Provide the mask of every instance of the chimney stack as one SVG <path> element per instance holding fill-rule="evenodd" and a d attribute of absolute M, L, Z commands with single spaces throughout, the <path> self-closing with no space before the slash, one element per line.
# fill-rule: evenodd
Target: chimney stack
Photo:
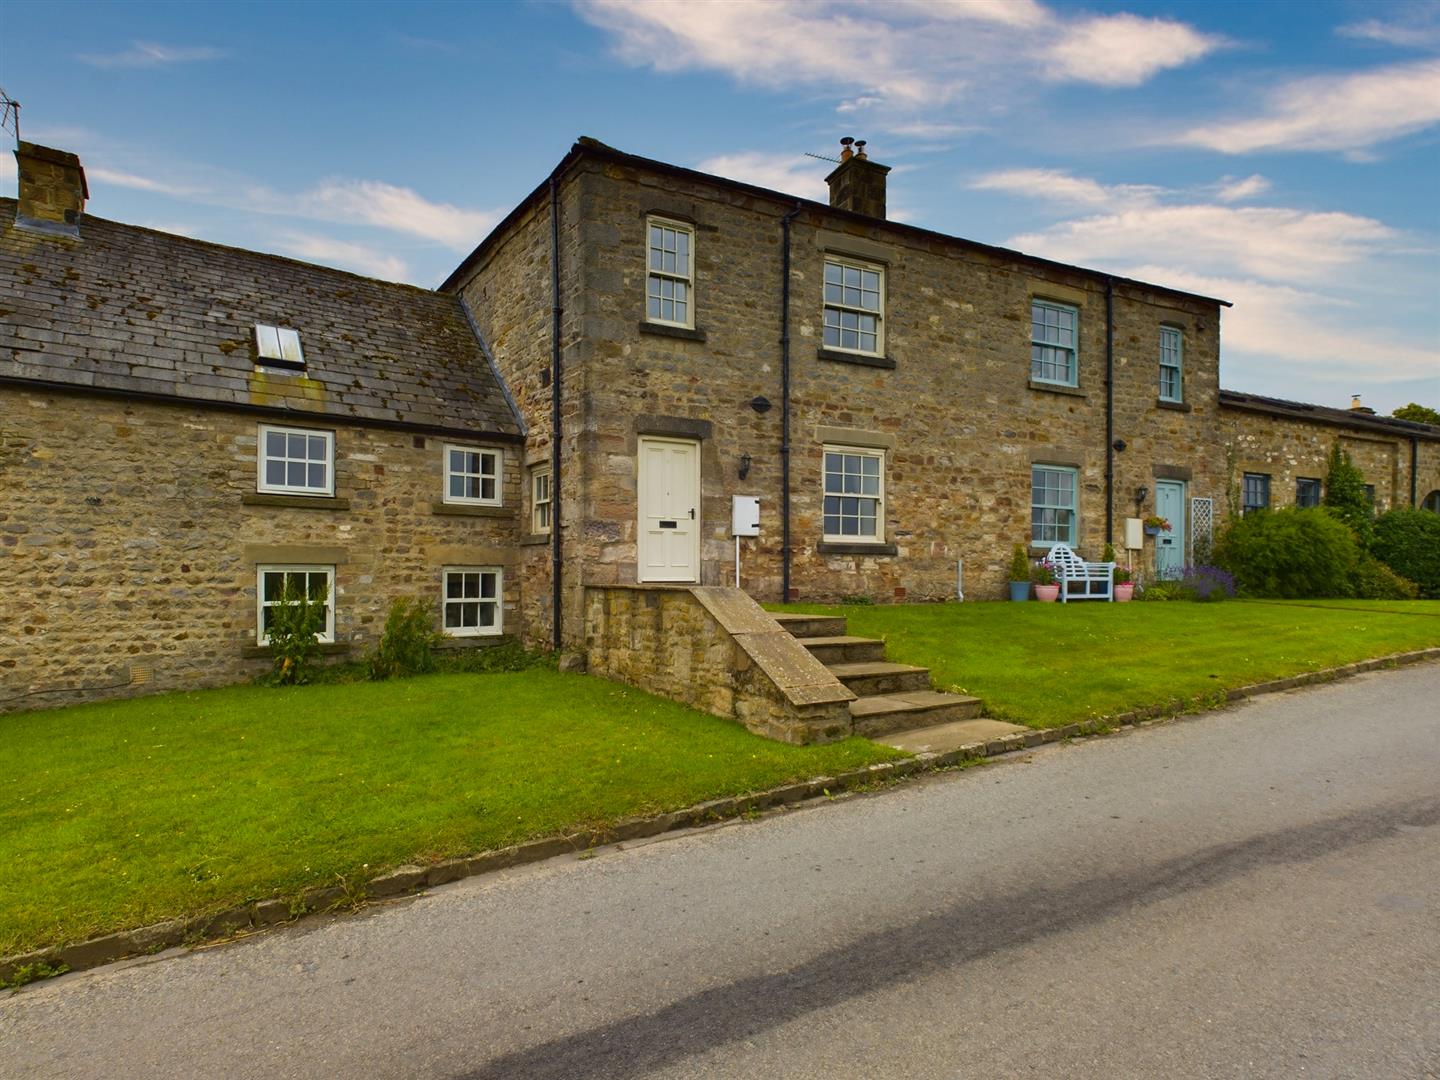
<path fill-rule="evenodd" d="M 84 171 L 78 157 L 74 154 L 21 141 L 15 150 L 19 177 L 19 198 L 15 222 L 18 227 L 63 236 L 79 237 L 80 223 L 88 193 Z"/>
<path fill-rule="evenodd" d="M 1352 398 L 1349 410 L 1370 415 L 1375 415 L 1374 409 L 1361 404 L 1361 394 L 1352 394 Z"/>
<path fill-rule="evenodd" d="M 830 206 L 881 219 L 886 217 L 886 179 L 891 167 L 877 164 L 869 160 L 865 150 L 866 142 L 848 137 L 842 139 L 841 163 L 826 178 L 830 193 Z"/>

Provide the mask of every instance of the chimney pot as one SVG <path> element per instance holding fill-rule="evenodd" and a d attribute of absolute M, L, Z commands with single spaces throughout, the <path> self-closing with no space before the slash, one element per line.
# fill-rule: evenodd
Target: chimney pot
<path fill-rule="evenodd" d="M 877 218 L 886 218 L 886 178 L 891 168 L 871 161 L 865 151 L 866 142 L 847 137 L 841 140 L 843 149 L 840 163 L 826 178 L 830 190 L 830 206 Z"/>
<path fill-rule="evenodd" d="M 78 237 L 85 204 L 89 194 L 83 167 L 75 154 L 20 141 L 15 151 L 19 180 L 18 203 L 15 222 L 17 227 L 56 235 Z"/>

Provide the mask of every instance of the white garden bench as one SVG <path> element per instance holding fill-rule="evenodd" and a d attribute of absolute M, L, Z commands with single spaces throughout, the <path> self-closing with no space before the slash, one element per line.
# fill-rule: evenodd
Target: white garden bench
<path fill-rule="evenodd" d="M 1060 587 L 1059 599 L 1064 603 L 1071 599 L 1095 599 L 1114 600 L 1113 579 L 1116 562 L 1088 562 L 1083 560 L 1067 545 L 1057 544 L 1050 550 L 1049 559 Z M 1072 594 L 1072 583 L 1080 586 L 1078 592 Z"/>

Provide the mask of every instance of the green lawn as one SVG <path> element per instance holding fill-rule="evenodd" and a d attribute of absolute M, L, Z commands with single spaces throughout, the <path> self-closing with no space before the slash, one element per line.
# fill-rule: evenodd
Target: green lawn
<path fill-rule="evenodd" d="M 851 634 L 886 639 L 889 660 L 930 667 L 937 687 L 957 687 L 984 700 L 989 715 L 1043 728 L 1152 705 L 1213 703 L 1222 690 L 1387 654 L 1440 645 L 1440 601 L 1186 602 L 1044 604 L 1032 603 L 956 603 L 921 605 L 833 606 L 789 605 L 772 609 L 846 615 Z"/>
<path fill-rule="evenodd" d="M 754 737 L 735 724 L 602 680 L 538 669 L 512 674 L 430 676 L 394 682 L 275 689 L 240 687 L 0 717 L 0 956 L 175 917 L 213 912 L 249 899 L 292 895 L 315 884 L 360 883 L 390 866 L 464 854 L 572 830 L 903 756 L 859 739 L 821 747 L 797 748 Z"/>

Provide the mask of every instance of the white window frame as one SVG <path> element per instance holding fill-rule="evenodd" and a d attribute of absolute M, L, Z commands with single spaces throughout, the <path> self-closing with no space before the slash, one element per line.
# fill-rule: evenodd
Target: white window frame
<path fill-rule="evenodd" d="M 1178 327 L 1163 324 L 1160 328 L 1159 355 L 1159 399 L 1165 401 L 1179 403 L 1184 401 L 1183 378 L 1183 331 Z M 1175 394 L 1166 394 L 1166 373 L 1173 370 L 1174 375 Z M 1167 347 L 1167 338 L 1173 339 L 1173 348 Z M 1167 354 L 1173 355 L 1173 362 L 1167 362 Z"/>
<path fill-rule="evenodd" d="M 1057 544 L 1064 544 L 1073 548 L 1077 545 L 1079 534 L 1079 508 L 1080 496 L 1079 469 L 1073 466 L 1034 462 L 1030 468 L 1029 482 L 1031 490 L 1030 505 L 1030 546 L 1036 548 L 1051 548 Z M 1038 470 L 1067 474 L 1071 480 L 1072 504 L 1068 506 L 1046 503 L 1037 503 L 1035 497 L 1036 474 Z M 1048 540 L 1036 538 L 1034 515 L 1035 509 L 1048 510 L 1067 510 L 1071 516 L 1068 537 Z"/>
<path fill-rule="evenodd" d="M 873 263 L 827 252 L 824 256 L 821 282 L 822 296 L 821 344 L 826 350 L 867 356 L 884 356 L 886 347 L 885 336 L 886 322 L 885 315 L 887 300 L 886 266 Z M 865 273 L 875 273 L 878 277 L 878 307 L 873 310 L 829 298 L 829 284 L 825 278 L 831 265 L 841 268 L 843 289 L 843 271 L 848 268 Z M 838 313 L 852 313 L 859 316 L 874 316 L 876 345 L 874 349 L 848 348 L 840 344 L 831 344 L 826 340 L 827 316 L 832 309 Z"/>
<path fill-rule="evenodd" d="M 644 247 L 645 281 L 645 321 L 649 323 L 692 329 L 695 324 L 695 269 L 696 241 L 694 226 L 689 223 L 657 216 L 647 216 Z M 660 249 L 653 248 L 651 231 L 656 228 L 670 231 L 687 238 L 688 255 L 683 273 L 679 267 L 678 251 L 676 269 L 672 271 L 652 265 L 652 256 L 656 249 L 664 253 L 664 236 Z M 686 318 L 682 320 L 666 319 L 650 311 L 652 283 L 668 282 L 685 285 L 685 306 Z"/>
<path fill-rule="evenodd" d="M 503 634 L 504 610 L 504 579 L 503 568 L 496 566 L 444 566 L 441 575 L 440 619 L 442 634 L 452 637 L 476 637 L 497 636 Z M 448 612 L 451 604 L 475 603 L 480 604 L 491 602 L 494 606 L 494 622 L 492 626 L 452 627 L 448 625 Z M 452 598 L 448 595 L 451 574 L 472 574 L 483 575 L 479 585 L 481 596 Z M 495 585 L 493 602 L 483 598 L 483 577 L 487 574 L 494 574 Z"/>
<path fill-rule="evenodd" d="M 534 535 L 551 534 L 553 521 L 553 499 L 552 468 L 549 464 L 532 468 L 530 483 L 531 505 L 531 530 Z M 545 497 L 541 499 L 537 490 L 542 479 L 545 484 Z M 542 506 L 546 520 L 542 526 L 540 520 Z"/>
<path fill-rule="evenodd" d="M 822 538 L 825 542 L 832 543 L 884 545 L 886 532 L 884 513 L 885 503 L 886 450 L 869 447 L 857 447 L 835 444 L 826 444 L 822 446 L 820 481 Z M 828 474 L 827 459 L 830 454 L 854 455 L 879 461 L 877 491 L 875 495 L 842 492 L 834 493 L 827 492 L 826 487 Z M 869 535 L 828 532 L 826 525 L 826 517 L 837 516 L 842 518 L 847 515 L 830 515 L 826 513 L 825 499 L 832 496 L 839 498 L 852 498 L 874 500 L 875 534 Z"/>
<path fill-rule="evenodd" d="M 333 497 L 335 489 L 335 433 L 331 430 L 260 424 L 257 428 L 257 491 L 261 493 Z M 267 465 L 271 459 L 267 452 L 268 435 L 273 434 L 283 434 L 287 440 L 293 435 L 303 436 L 308 439 L 318 437 L 325 439 L 325 456 L 326 484 L 318 487 L 309 485 L 295 486 L 286 484 L 276 485 L 266 481 Z M 289 458 L 288 454 L 279 460 L 289 461 L 298 459 Z M 312 459 L 303 459 L 309 464 Z"/>
<path fill-rule="evenodd" d="M 443 480 L 442 501 L 448 504 L 498 506 L 502 505 L 504 470 L 504 452 L 498 448 L 449 443 L 442 445 L 442 466 Z M 480 478 L 482 492 L 484 479 L 492 476 L 483 468 L 483 460 L 488 456 L 493 460 L 494 497 L 454 495 L 451 490 L 451 479 L 455 476 L 476 476 Z M 451 452 L 480 455 L 482 461 L 480 471 L 475 473 L 465 471 L 457 472 L 452 469 Z"/>
<path fill-rule="evenodd" d="M 266 604 L 265 585 L 265 574 L 270 573 L 323 573 L 327 575 L 328 593 L 326 600 L 326 618 L 324 627 L 317 637 L 319 643 L 333 643 L 335 639 L 335 566 L 324 564 L 256 564 L 256 640 L 258 645 L 265 646 L 269 643 L 264 627 L 264 609 L 275 604 Z"/>
<path fill-rule="evenodd" d="M 1077 306 L 1039 296 L 1032 296 L 1030 301 L 1031 351 L 1029 374 L 1031 381 L 1073 387 L 1078 386 L 1079 372 L 1079 357 L 1081 333 L 1081 309 Z M 1074 320 L 1073 347 L 1036 337 L 1034 332 L 1036 307 L 1070 313 Z M 1037 346 L 1069 352 L 1069 377 L 1064 380 L 1043 377 L 1036 374 L 1037 361 L 1033 352 Z"/>

